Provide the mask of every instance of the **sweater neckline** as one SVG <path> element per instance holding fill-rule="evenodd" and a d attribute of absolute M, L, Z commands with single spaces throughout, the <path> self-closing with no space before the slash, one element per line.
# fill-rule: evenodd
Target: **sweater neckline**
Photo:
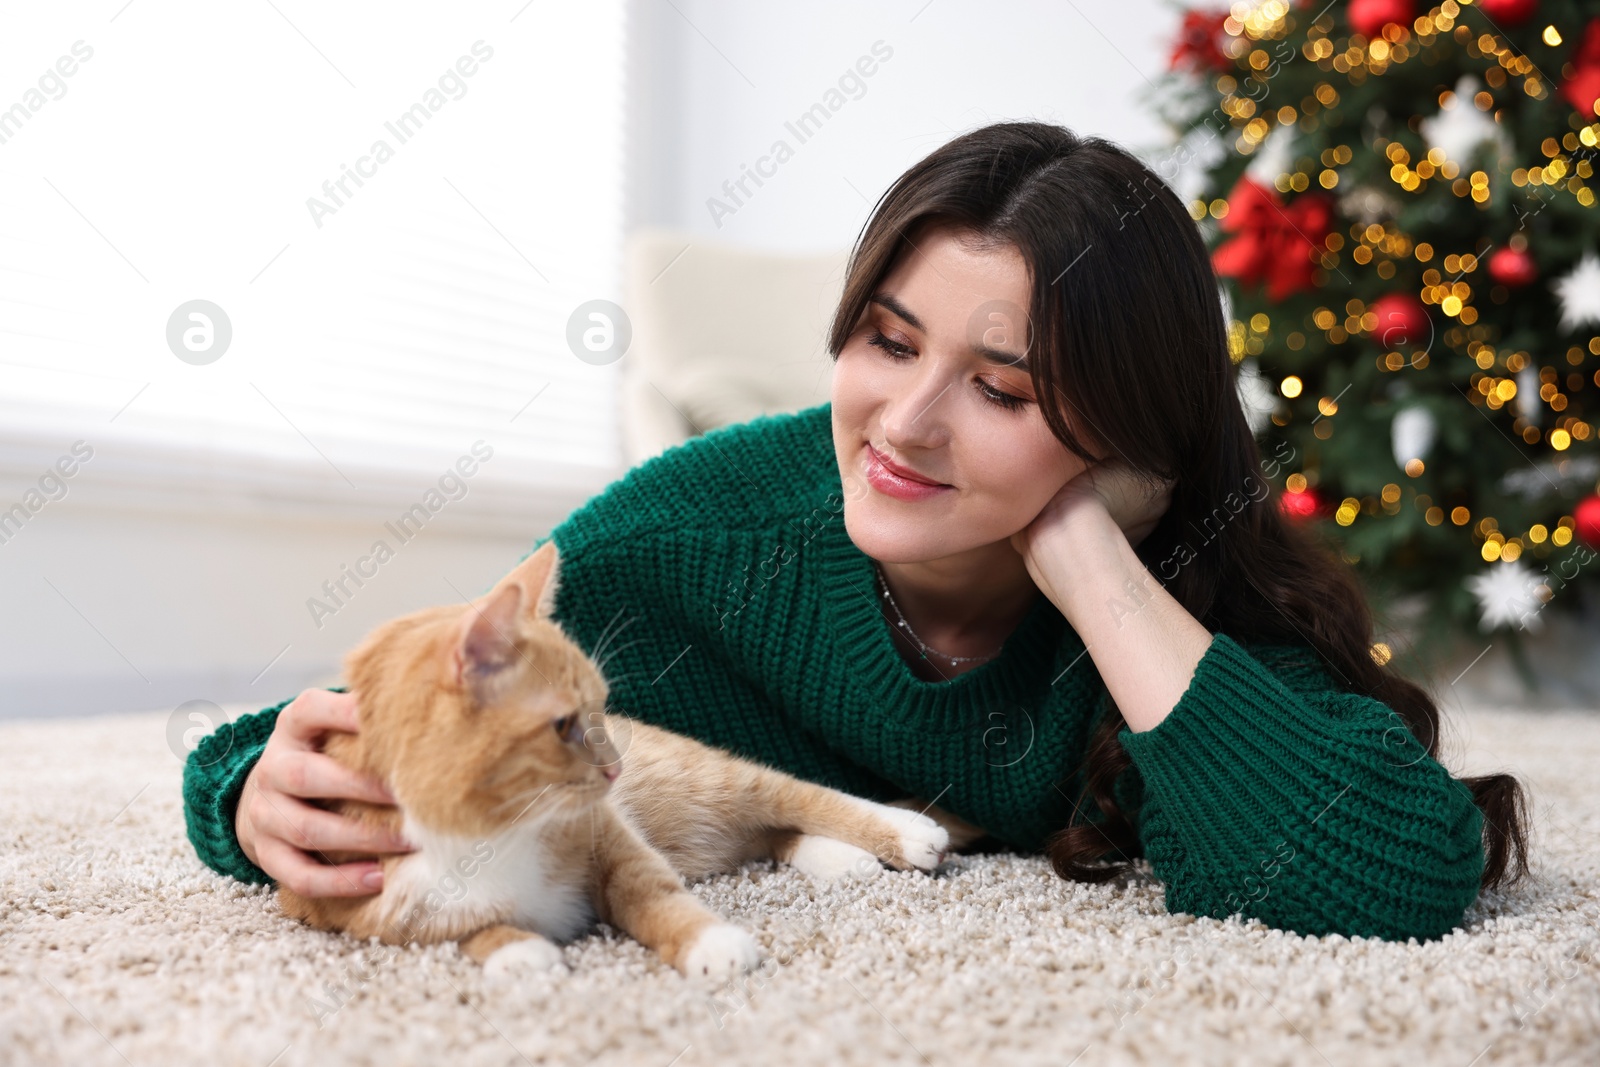
<path fill-rule="evenodd" d="M 872 559 L 855 545 L 844 528 L 842 514 L 832 534 L 821 547 L 822 578 L 835 634 L 853 676 L 885 700 L 882 714 L 887 718 L 914 718 L 924 726 L 943 725 L 949 727 L 971 725 L 972 715 L 999 702 L 1015 700 L 1048 669 L 1056 651 L 1077 640 L 1061 613 L 1043 592 L 1039 592 L 1021 622 L 1006 639 L 998 656 L 951 678 L 931 682 L 917 676 L 894 645 L 893 627 L 880 610 Z"/>

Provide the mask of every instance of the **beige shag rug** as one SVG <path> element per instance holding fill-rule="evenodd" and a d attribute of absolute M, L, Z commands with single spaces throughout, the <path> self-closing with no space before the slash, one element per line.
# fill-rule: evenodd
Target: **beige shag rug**
<path fill-rule="evenodd" d="M 0 1062 L 24 1064 L 236 1064 L 265 1067 L 329 1063 L 493 1065 L 591 1063 L 683 1067 L 712 1063 L 919 1064 L 1236 1064 L 1384 1065 L 1600 1064 L 1600 713 L 1471 713 L 1453 715 L 1456 736 L 1445 760 L 1457 773 L 1512 768 L 1534 787 L 1536 878 L 1508 895 L 1481 898 L 1464 929 L 1431 944 L 1298 937 L 1258 924 L 1165 915 L 1159 883 L 1080 886 L 1058 880 L 1040 859 L 1000 855 L 953 858 L 937 876 L 888 872 L 872 880 L 820 886 L 793 872 L 759 864 L 696 887 L 707 902 L 754 933 L 771 959 L 743 990 L 696 988 L 628 939 L 603 930 L 565 949 L 572 972 L 495 985 L 450 945 L 374 959 L 367 946 L 299 927 L 277 915 L 272 896 L 203 870 L 183 836 L 179 761 L 168 741 L 169 713 L 0 726 Z"/>

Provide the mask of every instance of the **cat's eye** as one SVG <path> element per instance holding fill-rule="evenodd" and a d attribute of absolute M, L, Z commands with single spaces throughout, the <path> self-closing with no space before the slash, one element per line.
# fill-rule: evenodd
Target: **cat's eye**
<path fill-rule="evenodd" d="M 574 722 L 576 717 L 575 715 L 567 715 L 557 718 L 552 722 L 552 726 L 555 732 L 561 737 L 565 738 Z"/>

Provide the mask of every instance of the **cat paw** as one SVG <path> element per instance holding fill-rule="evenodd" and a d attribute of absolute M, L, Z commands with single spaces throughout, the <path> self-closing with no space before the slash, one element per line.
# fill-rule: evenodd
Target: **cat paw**
<path fill-rule="evenodd" d="M 793 868 L 811 877 L 826 881 L 834 881 L 853 874 L 858 877 L 869 878 L 881 874 L 883 869 L 879 859 L 869 851 L 835 839 L 813 834 L 800 835 L 787 861 Z"/>
<path fill-rule="evenodd" d="M 514 941 L 495 951 L 484 964 L 484 970 L 487 977 L 496 980 L 508 980 L 528 973 L 567 970 L 561 950 L 554 944 L 542 938 L 534 937 Z"/>
<path fill-rule="evenodd" d="M 716 923 L 705 928 L 695 939 L 682 958 L 682 971 L 688 978 L 701 978 L 724 979 L 753 969 L 760 963 L 760 951 L 754 939 L 740 927 L 726 923 Z"/>
<path fill-rule="evenodd" d="M 925 814 L 906 808 L 869 802 L 877 815 L 893 825 L 898 832 L 901 855 L 906 864 L 924 870 L 932 870 L 942 862 L 949 849 L 949 834 L 938 822 Z"/>

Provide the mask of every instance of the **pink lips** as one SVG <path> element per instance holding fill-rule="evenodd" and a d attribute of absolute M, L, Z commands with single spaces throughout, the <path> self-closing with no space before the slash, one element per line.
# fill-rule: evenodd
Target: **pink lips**
<path fill-rule="evenodd" d="M 952 489 L 950 485 L 931 482 L 889 460 L 868 443 L 865 450 L 865 477 L 872 487 L 889 496 L 906 501 L 918 501 L 927 499 Z"/>

